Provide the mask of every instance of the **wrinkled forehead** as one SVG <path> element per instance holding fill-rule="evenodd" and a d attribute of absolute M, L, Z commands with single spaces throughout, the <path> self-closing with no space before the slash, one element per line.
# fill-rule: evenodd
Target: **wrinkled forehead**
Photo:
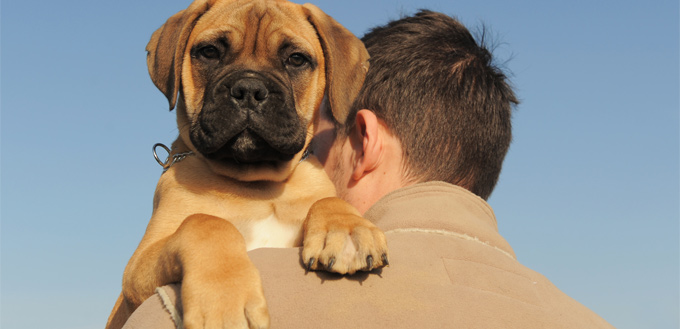
<path fill-rule="evenodd" d="M 203 15 L 198 21 L 192 32 L 189 44 L 195 44 L 225 39 L 235 51 L 251 48 L 264 47 L 267 51 L 273 52 L 285 44 L 308 50 L 313 53 L 317 53 L 321 48 L 316 31 L 308 19 L 301 5 L 296 4 L 285 1 L 267 0 L 256 0 L 254 1 L 244 1 L 220 2 Z"/>

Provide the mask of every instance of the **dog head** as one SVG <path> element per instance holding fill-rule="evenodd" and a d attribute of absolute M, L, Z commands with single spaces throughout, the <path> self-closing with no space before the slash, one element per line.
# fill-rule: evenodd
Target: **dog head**
<path fill-rule="evenodd" d="M 309 4 L 299 5 L 280 0 L 196 0 L 186 9 L 174 15 L 153 34 L 147 48 L 147 63 L 152 80 L 168 99 L 171 111 L 176 106 L 180 138 L 191 150 L 204 159 L 215 173 L 243 181 L 284 181 L 300 160 L 311 139 L 319 107 L 325 95 L 337 120 L 342 123 L 363 82 L 367 67 L 368 54 L 360 40 L 317 7 Z"/>

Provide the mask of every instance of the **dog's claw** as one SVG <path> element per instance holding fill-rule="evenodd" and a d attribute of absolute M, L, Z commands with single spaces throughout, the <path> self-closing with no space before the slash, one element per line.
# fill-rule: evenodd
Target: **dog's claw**
<path fill-rule="evenodd" d="M 315 262 L 315 258 L 311 257 L 313 258 L 310 258 L 307 264 L 307 270 L 312 270 L 312 268 Z"/>
<path fill-rule="evenodd" d="M 366 267 L 368 271 L 372 270 L 373 266 L 373 257 L 372 255 L 368 255 L 366 259 L 367 266 Z"/>
<path fill-rule="evenodd" d="M 335 262 L 335 257 L 331 257 L 333 258 L 330 258 L 328 265 L 327 264 L 326 268 L 329 272 L 332 268 Z"/>
<path fill-rule="evenodd" d="M 383 254 L 382 257 L 383 266 L 389 266 L 389 262 L 386 254 Z"/>

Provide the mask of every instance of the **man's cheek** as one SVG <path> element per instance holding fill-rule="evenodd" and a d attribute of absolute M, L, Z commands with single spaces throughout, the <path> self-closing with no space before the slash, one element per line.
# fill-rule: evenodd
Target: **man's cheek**
<path fill-rule="evenodd" d="M 322 165 L 326 166 L 326 164 L 329 160 L 330 151 L 333 143 L 334 133 L 331 129 L 327 129 L 317 133 L 312 141 L 310 148 L 311 148 L 311 153 L 315 155 Z"/>
<path fill-rule="evenodd" d="M 326 156 L 324 160 L 322 161 L 320 157 L 319 159 L 320 161 L 323 166 L 323 167 L 329 178 L 331 178 L 335 184 L 335 182 L 337 174 L 337 159 L 334 159 L 331 152 L 330 153 L 330 148 L 326 150 Z"/>
<path fill-rule="evenodd" d="M 344 149 L 342 143 L 335 143 L 330 149 L 328 159 L 325 164 L 324 168 L 329 177 L 330 177 L 339 193 L 347 189 L 349 182 L 349 177 L 347 174 L 351 168 L 347 168 L 348 159 L 347 154 L 343 153 Z"/>

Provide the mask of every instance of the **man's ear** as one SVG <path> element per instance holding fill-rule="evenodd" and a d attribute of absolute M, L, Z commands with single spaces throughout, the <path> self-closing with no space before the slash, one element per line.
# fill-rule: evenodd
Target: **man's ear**
<path fill-rule="evenodd" d="M 363 109 L 357 112 L 355 124 L 355 128 L 350 137 L 354 151 L 352 179 L 358 180 L 364 176 L 377 168 L 382 160 L 384 151 L 384 140 L 382 135 L 385 131 L 380 128 L 381 124 L 375 113 L 369 110 Z"/>

